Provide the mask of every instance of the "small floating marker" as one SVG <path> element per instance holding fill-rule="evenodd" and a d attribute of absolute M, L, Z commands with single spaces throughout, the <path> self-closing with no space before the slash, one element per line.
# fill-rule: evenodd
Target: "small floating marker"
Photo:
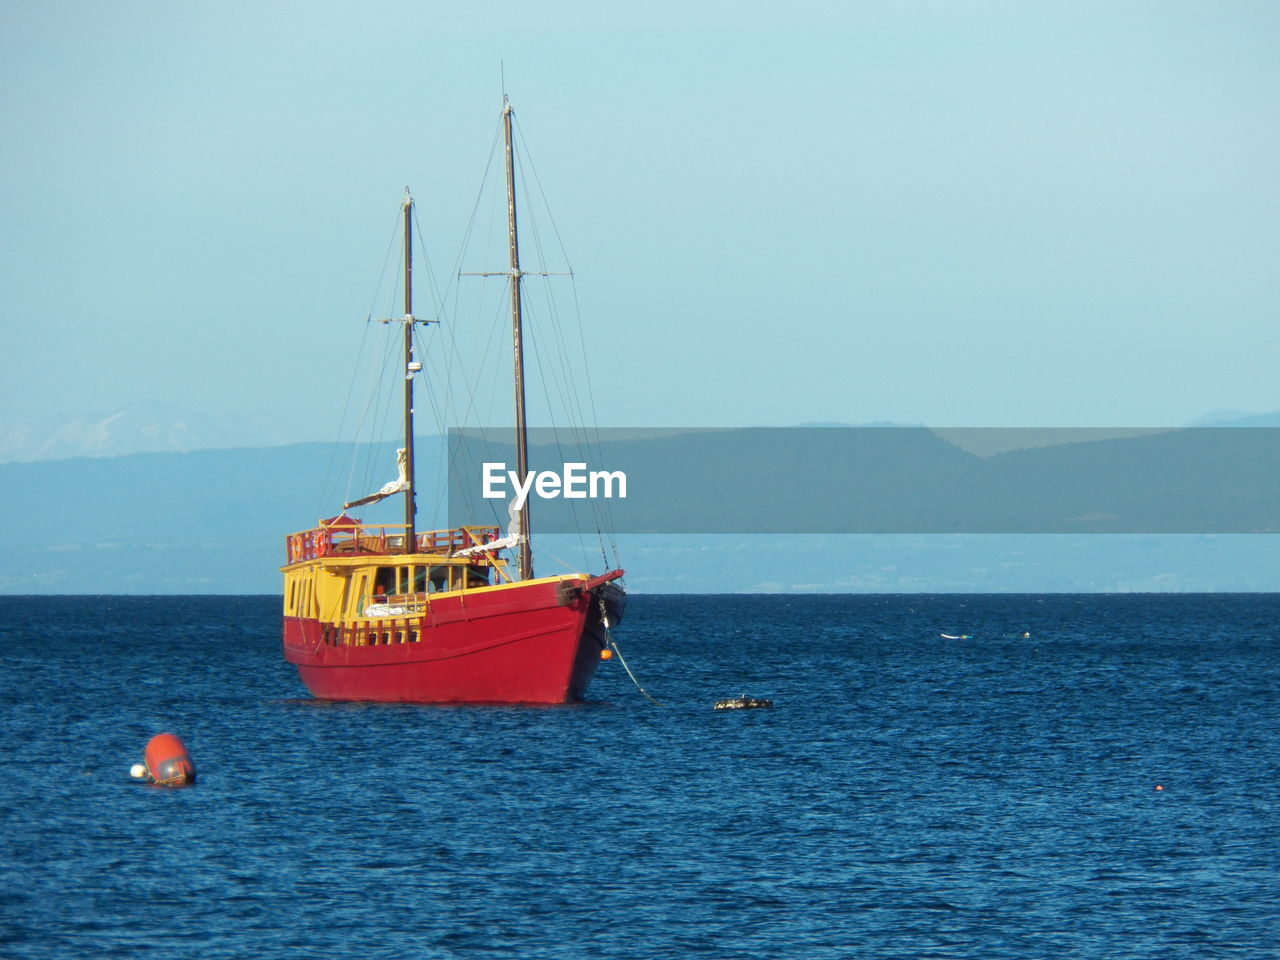
<path fill-rule="evenodd" d="M 145 772 L 157 786 L 179 787 L 195 784 L 197 771 L 182 742 L 176 735 L 164 733 L 155 736 L 148 742 L 145 752 Z"/>
<path fill-rule="evenodd" d="M 1023 639 L 1030 639 L 1030 635 L 1031 636 L 1029 632 L 1024 632 L 1022 636 Z"/>
<path fill-rule="evenodd" d="M 715 702 L 714 711 L 728 710 L 770 708 L 774 705 L 771 699 L 751 697 L 745 695 L 734 698 L 721 699 Z"/>
<path fill-rule="evenodd" d="M 1160 792 L 1164 790 L 1164 786 L 1160 784 L 1156 784 L 1154 788 L 1156 792 Z"/>
<path fill-rule="evenodd" d="M 135 779 L 143 779 L 148 777 L 146 766 L 140 763 L 135 763 L 130 770 L 130 775 Z"/>
<path fill-rule="evenodd" d="M 973 639 L 972 635 L 949 635 L 944 633 L 939 636 L 944 639 L 955 640 L 960 640 Z"/>
<path fill-rule="evenodd" d="M 613 658 L 613 654 L 612 650 L 606 648 L 601 650 L 600 655 L 600 659 L 603 661 L 607 661 Z"/>

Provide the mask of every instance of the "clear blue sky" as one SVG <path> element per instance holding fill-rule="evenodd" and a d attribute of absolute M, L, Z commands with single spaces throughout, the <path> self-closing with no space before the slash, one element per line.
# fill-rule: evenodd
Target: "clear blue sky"
<path fill-rule="evenodd" d="M 506 3 L 102 3 L 7 0 L 0 9 L 0 310 L 4 339 L 0 409 L 11 424 L 153 400 L 213 413 L 267 412 L 304 439 L 331 437 L 344 396 L 317 387 L 331 370 L 341 385 L 373 296 L 402 185 L 412 184 L 436 268 L 452 264 L 485 162 L 500 103 L 500 64 L 571 260 L 597 370 L 596 409 L 602 425 L 727 425 L 889 420 L 940 425 L 1178 425 L 1219 407 L 1258 411 L 1279 408 L 1280 312 L 1280 5 L 1270 2 L 686 4 Z"/>

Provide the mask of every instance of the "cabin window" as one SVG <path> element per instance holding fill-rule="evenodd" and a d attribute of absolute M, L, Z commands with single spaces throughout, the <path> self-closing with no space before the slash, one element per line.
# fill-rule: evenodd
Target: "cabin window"
<path fill-rule="evenodd" d="M 396 592 L 396 583 L 397 577 L 396 568 L 392 567 L 378 567 L 373 591 L 375 596 L 383 596 L 387 594 Z"/>
<path fill-rule="evenodd" d="M 429 581 L 432 592 L 442 592 L 448 589 L 448 567 L 445 565 L 438 565 L 429 568 Z"/>
<path fill-rule="evenodd" d="M 413 570 L 413 587 L 412 592 L 417 593 L 426 593 L 428 589 L 428 568 L 421 566 L 416 566 L 412 568 Z"/>

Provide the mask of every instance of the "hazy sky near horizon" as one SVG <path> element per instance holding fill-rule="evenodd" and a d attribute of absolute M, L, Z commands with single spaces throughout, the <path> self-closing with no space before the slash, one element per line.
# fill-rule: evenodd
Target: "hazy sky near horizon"
<path fill-rule="evenodd" d="M 1181 424 L 1218 408 L 1258 411 L 1280 408 L 1280 180 L 1280 6 L 1270 2 L 990 2 L 651 4 L 238 3 L 184 4 L 7 1 L 0 9 L 0 291 L 4 420 L 15 425 L 157 401 L 208 413 L 271 416 L 299 440 L 331 437 L 382 265 L 403 185 L 413 186 L 432 264 L 443 275 L 453 262 L 487 161 L 504 78 L 573 268 L 602 426 L 726 425 L 893 421 L 948 426 L 1156 426 Z"/>

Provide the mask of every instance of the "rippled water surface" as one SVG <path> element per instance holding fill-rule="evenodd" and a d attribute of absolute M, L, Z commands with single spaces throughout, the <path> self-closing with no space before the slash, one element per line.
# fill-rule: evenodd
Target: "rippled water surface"
<path fill-rule="evenodd" d="M 634 671 L 664 706 L 646 703 L 615 661 L 602 665 L 587 704 L 552 709 L 312 703 L 279 652 L 279 598 L 0 598 L 0 852 L 0 955 L 22 959 L 67 956 L 544 958 L 789 957 L 804 958 L 1271 957 L 1280 945 L 1280 644 L 1280 599 L 1272 595 L 1126 596 L 635 597 L 617 638 Z M 177 792 L 138 786 L 127 775 L 150 736 L 165 730 L 183 737 L 201 774 L 198 786 Z M 773 710 L 714 713 L 715 699 L 745 693 L 773 698 Z"/>

